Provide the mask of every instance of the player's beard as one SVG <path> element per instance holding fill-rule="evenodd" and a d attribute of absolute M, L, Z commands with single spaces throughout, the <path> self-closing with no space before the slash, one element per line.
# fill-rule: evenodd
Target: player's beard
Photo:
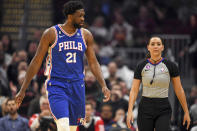
<path fill-rule="evenodd" d="M 74 27 L 78 29 L 82 27 L 80 24 L 76 24 L 75 22 Z"/>

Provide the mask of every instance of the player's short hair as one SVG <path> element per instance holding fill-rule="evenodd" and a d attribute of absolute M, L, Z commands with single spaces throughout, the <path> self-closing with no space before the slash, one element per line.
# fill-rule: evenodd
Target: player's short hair
<path fill-rule="evenodd" d="M 72 1 L 70 1 L 64 4 L 63 13 L 66 18 L 69 14 L 71 14 L 75 13 L 75 11 L 80 9 L 84 9 L 84 6 L 82 2 L 78 0 L 74 0 L 76 1 L 72 0 Z"/>

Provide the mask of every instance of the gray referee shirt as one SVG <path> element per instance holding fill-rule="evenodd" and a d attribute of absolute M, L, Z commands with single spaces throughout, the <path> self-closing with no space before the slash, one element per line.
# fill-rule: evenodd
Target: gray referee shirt
<path fill-rule="evenodd" d="M 164 59 L 162 59 L 159 63 L 155 64 L 151 63 L 149 59 L 148 59 L 139 63 L 135 71 L 134 76 L 135 79 L 139 79 L 142 81 L 143 89 L 142 96 L 146 97 L 155 98 L 164 98 L 168 97 L 168 92 L 170 80 L 171 77 L 175 77 L 180 75 L 179 74 L 178 68 L 176 64 L 168 60 Z M 154 79 L 153 80 L 154 71 L 155 73 Z M 152 85 L 151 83 L 152 80 Z"/>

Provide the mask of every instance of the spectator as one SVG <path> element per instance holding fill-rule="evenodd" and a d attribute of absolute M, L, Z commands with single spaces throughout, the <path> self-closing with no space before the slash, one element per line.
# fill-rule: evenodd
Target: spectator
<path fill-rule="evenodd" d="M 196 97 L 197 99 L 197 86 L 195 85 L 193 86 L 192 86 L 189 96 L 188 102 L 189 106 L 193 105 L 195 102 Z"/>
<path fill-rule="evenodd" d="M 107 65 L 111 60 L 111 59 L 114 55 L 114 50 L 111 45 L 107 44 L 103 45 L 98 45 L 98 43 L 95 47 L 96 50 L 95 51 L 96 55 L 99 56 L 99 63 L 101 63 L 103 65 Z"/>
<path fill-rule="evenodd" d="M 16 82 L 18 81 L 17 78 L 18 74 L 18 70 L 15 69 L 18 69 L 18 64 L 20 64 L 21 60 L 23 64 L 22 65 L 23 69 L 27 67 L 24 67 L 25 64 L 23 63 L 27 61 L 27 53 L 23 50 L 19 50 L 21 51 L 14 52 L 12 56 L 12 60 L 10 65 L 8 67 L 7 72 L 8 78 L 11 83 L 12 81 L 14 85 L 15 85 L 19 84 Z"/>
<path fill-rule="evenodd" d="M 1 102 L 0 107 L 0 112 L 1 110 L 0 114 L 1 112 L 0 117 L 6 116 L 8 114 L 8 110 L 6 104 L 6 100 L 7 102 L 8 98 L 3 96 L 0 96 L 0 102 L 1 100 L 0 104 Z"/>
<path fill-rule="evenodd" d="M 154 0 L 148 0 L 147 5 L 147 7 L 150 12 L 150 16 L 154 19 L 157 24 L 156 28 L 156 32 L 158 32 L 158 33 L 162 31 L 162 29 L 161 29 L 163 26 L 163 21 L 165 20 L 164 17 L 165 19 L 164 8 L 159 7 Z"/>
<path fill-rule="evenodd" d="M 104 18 L 101 16 L 99 16 L 95 18 L 93 23 L 91 27 L 90 28 L 91 33 L 92 32 L 94 36 L 96 41 L 100 43 L 105 43 L 108 33 L 107 29 L 104 27 L 104 22 L 105 24 Z"/>
<path fill-rule="evenodd" d="M 33 97 L 34 99 L 36 93 L 35 93 L 33 89 L 34 89 L 33 84 L 29 86 L 32 86 L 29 88 L 28 89 L 25 93 L 26 96 L 23 101 L 21 105 L 21 108 L 19 108 L 19 114 L 25 117 L 27 117 L 28 108 L 30 104 L 31 100 L 33 100 Z M 22 84 L 23 80 L 24 81 L 26 73 L 26 71 L 22 70 L 21 70 L 18 75 L 18 80 L 17 91 L 21 88 Z M 15 92 L 14 93 L 15 95 Z"/>
<path fill-rule="evenodd" d="M 108 64 L 108 69 L 109 75 L 106 79 L 106 83 L 109 85 L 113 85 L 113 83 L 115 83 L 119 80 L 121 79 L 118 77 L 117 76 L 117 69 L 118 71 L 117 64 L 113 61 Z"/>
<path fill-rule="evenodd" d="M 134 27 L 136 27 L 136 31 L 138 32 L 145 33 L 153 33 L 155 31 L 156 25 L 155 20 L 151 18 L 149 13 L 150 13 L 146 6 L 142 5 L 139 7 L 139 9 L 138 16 L 134 19 L 132 23 L 133 23 Z"/>
<path fill-rule="evenodd" d="M 1 42 L 2 41 L 5 53 L 9 54 L 11 56 L 14 51 L 14 50 L 12 46 L 12 42 L 11 38 L 8 34 L 4 34 L 1 38 Z"/>
<path fill-rule="evenodd" d="M 171 6 L 173 5 L 168 5 L 166 8 L 165 15 L 166 13 L 163 25 L 163 26 L 162 30 L 163 29 L 162 33 L 165 33 L 170 34 L 175 33 L 175 34 L 180 32 L 180 30 L 182 27 L 181 28 L 182 24 L 181 22 L 178 18 L 178 13 L 177 15 L 176 7 Z"/>
<path fill-rule="evenodd" d="M 25 118 L 20 116 L 17 112 L 17 107 L 14 99 L 9 98 L 6 103 L 7 109 L 8 107 L 8 112 L 9 112 L 7 116 L 2 117 L 0 120 L 0 130 L 3 131 L 29 131 L 28 122 L 29 121 Z"/>
<path fill-rule="evenodd" d="M 117 72 L 117 76 L 126 83 L 126 86 L 129 90 L 130 88 L 133 80 L 134 72 L 134 71 L 129 69 L 128 66 L 127 67 L 125 60 L 124 62 L 124 57 L 117 56 L 115 60 L 117 64 L 118 69 Z"/>
<path fill-rule="evenodd" d="M 126 116 L 125 111 L 124 109 L 120 107 L 120 108 L 116 110 L 115 114 L 114 121 L 116 121 L 121 128 L 127 128 L 126 122 L 125 119 L 125 114 Z"/>
<path fill-rule="evenodd" d="M 111 46 L 103 45 L 102 45 L 98 43 L 99 44 L 95 44 L 94 47 L 94 49 L 96 56 L 98 60 L 101 65 L 107 65 L 109 63 L 110 59 L 112 56 L 114 52 Z"/>
<path fill-rule="evenodd" d="M 116 84 L 112 85 L 111 93 L 111 97 L 109 102 L 108 102 L 113 108 L 113 110 L 112 110 L 114 114 L 116 114 L 114 113 L 118 110 L 116 109 L 123 108 L 125 112 L 127 111 L 128 107 L 128 101 L 127 101 L 123 99 L 123 95 L 121 90 L 121 86 L 119 84 Z"/>
<path fill-rule="evenodd" d="M 119 47 L 126 48 L 127 47 L 126 40 L 126 29 L 122 27 L 120 27 L 120 28 L 114 31 L 114 36 L 112 41 L 111 42 L 111 46 L 114 47 Z"/>
<path fill-rule="evenodd" d="M 191 15 L 190 18 L 190 24 L 187 28 L 189 27 L 190 31 L 189 30 L 190 38 L 191 39 L 189 44 L 181 51 L 179 55 L 180 57 L 180 58 L 184 56 L 187 52 L 188 53 L 190 54 L 190 58 L 193 71 L 191 72 L 193 72 L 193 76 L 195 84 L 197 84 L 197 60 L 196 62 L 197 54 L 197 15 Z"/>
<path fill-rule="evenodd" d="M 42 96 L 46 96 L 46 91 L 45 84 L 43 83 L 40 89 L 40 94 L 39 95 L 35 95 L 37 96 L 32 100 L 31 100 L 28 110 L 28 115 L 27 113 L 28 117 L 30 117 L 34 114 L 36 113 L 40 113 L 41 112 L 40 109 L 40 97 Z"/>
<path fill-rule="evenodd" d="M 99 83 L 97 82 L 95 77 L 90 70 L 87 70 L 85 76 L 85 87 L 86 87 L 85 91 L 86 93 L 86 97 L 92 97 L 96 98 L 101 92 L 101 89 Z"/>
<path fill-rule="evenodd" d="M 109 131 L 112 127 L 118 127 L 117 123 L 113 120 L 113 115 L 112 106 L 109 104 L 106 103 L 102 105 L 101 108 L 101 117 L 104 122 L 104 125 L 105 131 Z"/>
<path fill-rule="evenodd" d="M 9 92 L 10 92 L 8 85 L 8 80 L 6 72 L 7 68 L 6 61 L 6 56 L 3 49 L 3 45 L 1 41 L 0 42 L 0 88 L 1 86 L 0 91 L 0 95 L 7 96 L 11 95 L 10 94 Z"/>
<path fill-rule="evenodd" d="M 26 51 L 25 50 L 21 50 L 17 52 L 18 61 L 27 61 L 28 60 L 28 56 Z"/>
<path fill-rule="evenodd" d="M 28 61 L 27 59 L 28 63 L 30 63 L 36 52 L 38 45 L 39 44 L 35 41 L 29 41 L 29 43 L 27 45 L 26 50 L 28 54 Z"/>
<path fill-rule="evenodd" d="M 4 62 L 3 60 L 5 68 L 7 68 L 9 64 L 10 64 L 12 59 L 11 55 L 6 52 L 4 48 L 4 45 L 2 41 L 0 41 L 0 46 L 2 47 L 0 47 L 3 53 L 3 55 L 2 55 Z"/>
<path fill-rule="evenodd" d="M 77 131 L 105 131 L 104 128 L 104 123 L 102 119 L 98 116 L 95 116 L 94 113 L 94 109 L 93 105 L 89 102 L 86 102 L 86 108 L 85 106 L 86 110 L 86 123 L 87 124 L 78 126 Z"/>
<path fill-rule="evenodd" d="M 191 29 L 190 38 L 191 36 L 191 41 L 189 45 L 187 46 L 189 46 L 188 49 L 189 52 L 191 57 L 191 62 L 193 70 L 193 76 L 195 84 L 197 84 L 197 60 L 196 62 L 197 54 L 197 15 L 191 15 L 190 17 Z"/>
<path fill-rule="evenodd" d="M 41 111 L 38 115 L 37 113 L 32 115 L 32 116 L 29 121 L 29 125 L 32 131 L 36 131 L 39 130 L 44 131 L 48 131 L 48 129 L 53 130 L 51 131 L 56 130 L 56 125 L 53 120 L 52 117 L 49 106 L 49 104 L 48 100 L 46 96 L 41 96 L 40 99 L 40 109 Z"/>
<path fill-rule="evenodd" d="M 20 61 L 18 64 L 17 70 L 19 71 L 17 72 L 23 71 L 21 70 L 26 71 L 27 71 L 28 66 L 26 61 Z"/>
<path fill-rule="evenodd" d="M 190 108 L 190 112 L 192 120 L 192 126 L 191 131 L 196 131 L 197 129 L 197 95 L 194 103 Z"/>
<path fill-rule="evenodd" d="M 109 40 L 112 41 L 112 46 L 121 47 L 125 47 L 129 44 L 131 44 L 132 40 L 132 35 L 133 27 L 125 21 L 125 20 L 120 11 L 121 10 L 116 10 L 114 13 L 115 20 L 114 22 L 110 28 L 109 36 Z"/>
<path fill-rule="evenodd" d="M 35 28 L 34 32 L 33 33 L 33 40 L 37 42 L 39 42 L 41 38 L 42 34 L 42 32 L 39 28 Z"/>
<path fill-rule="evenodd" d="M 122 98 L 127 101 L 129 101 L 129 89 L 127 87 L 126 82 L 125 82 L 121 80 L 121 81 L 118 82 L 119 86 L 120 85 L 123 97 Z"/>

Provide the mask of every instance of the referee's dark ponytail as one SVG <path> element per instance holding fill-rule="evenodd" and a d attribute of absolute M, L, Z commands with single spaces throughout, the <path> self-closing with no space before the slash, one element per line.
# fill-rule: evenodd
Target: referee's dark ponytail
<path fill-rule="evenodd" d="M 148 52 L 146 55 L 146 58 L 144 59 L 148 59 L 151 58 L 151 55 L 149 51 Z M 147 45 L 147 47 L 150 43 L 151 39 L 150 39 Z"/>
<path fill-rule="evenodd" d="M 148 59 L 151 58 L 150 52 L 148 51 L 147 55 L 146 53 L 146 58 L 144 59 Z"/>

